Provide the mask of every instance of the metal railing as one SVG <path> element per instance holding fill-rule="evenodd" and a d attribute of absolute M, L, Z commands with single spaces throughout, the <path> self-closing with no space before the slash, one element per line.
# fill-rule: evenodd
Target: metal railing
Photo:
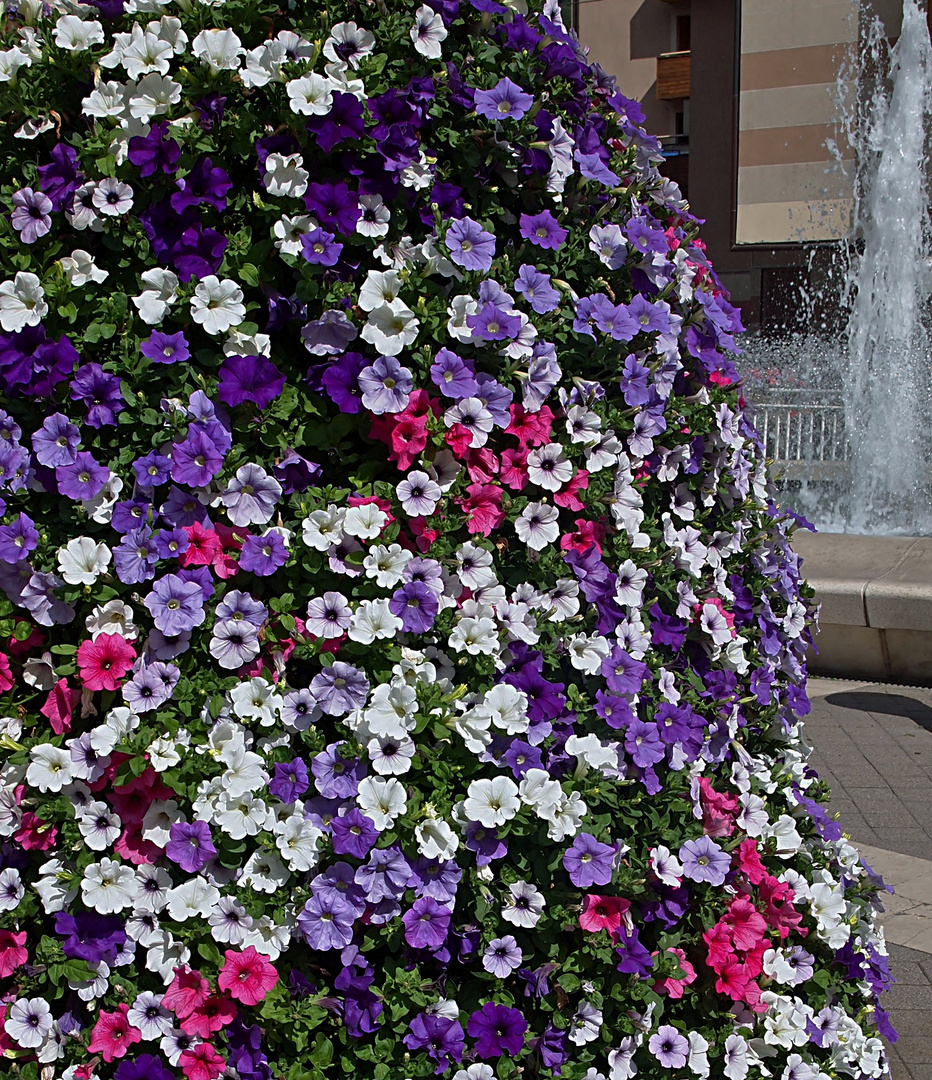
<path fill-rule="evenodd" d="M 851 455 L 846 431 L 844 406 L 830 394 L 809 390 L 775 389 L 757 397 L 755 425 L 763 440 L 767 456 L 777 462 L 846 462 Z"/>

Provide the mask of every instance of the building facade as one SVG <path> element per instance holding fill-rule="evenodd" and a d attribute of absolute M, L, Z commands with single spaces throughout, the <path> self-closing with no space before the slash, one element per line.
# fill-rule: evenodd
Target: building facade
<path fill-rule="evenodd" d="M 812 294 L 830 246 L 849 233 L 853 203 L 853 155 L 839 122 L 855 89 L 851 78 L 869 12 L 856 0 L 579 0 L 568 7 L 591 58 L 617 77 L 622 92 L 643 104 L 647 129 L 661 138 L 665 156 L 664 172 L 679 183 L 698 217 L 705 219 L 703 236 L 716 269 L 750 327 L 789 327 L 800 289 Z M 871 0 L 890 38 L 898 34 L 902 0 Z M 814 314 L 829 324 L 834 315 L 828 311 Z"/>

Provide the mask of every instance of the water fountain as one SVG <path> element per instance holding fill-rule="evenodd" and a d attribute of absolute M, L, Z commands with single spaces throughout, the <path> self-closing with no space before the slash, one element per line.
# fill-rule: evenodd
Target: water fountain
<path fill-rule="evenodd" d="M 787 474 L 792 500 L 821 527 L 829 531 L 879 535 L 932 535 L 932 339 L 929 332 L 930 254 L 928 119 L 932 111 L 932 54 L 925 12 L 916 0 L 904 0 L 902 29 L 896 44 L 890 49 L 877 16 L 864 22 L 859 55 L 843 68 L 839 81 L 839 136 L 855 150 L 854 211 L 850 234 L 831 254 L 827 288 L 836 290 L 840 306 L 849 312 L 846 329 L 833 341 L 822 334 L 792 341 L 789 351 L 797 353 L 790 364 L 772 346 L 752 345 L 744 365 L 766 366 L 769 360 L 811 382 L 812 369 L 819 372 L 820 385 L 813 400 L 787 407 L 785 418 L 773 413 L 787 449 L 810 459 L 797 463 L 797 475 Z M 765 396 L 761 417 L 770 424 Z M 778 458 L 782 454 L 779 429 L 775 445 Z M 852 166 L 838 155 L 838 168 Z"/>

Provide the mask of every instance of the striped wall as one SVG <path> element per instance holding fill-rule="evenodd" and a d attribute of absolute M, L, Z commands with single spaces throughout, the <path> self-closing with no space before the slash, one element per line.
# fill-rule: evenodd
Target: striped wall
<path fill-rule="evenodd" d="M 736 240 L 737 244 L 781 244 L 836 239 L 846 235 L 852 207 L 850 181 L 834 164 L 825 142 L 839 138 L 834 123 L 839 64 L 858 38 L 858 0 L 741 0 Z M 850 149 L 841 146 L 842 158 L 850 158 Z"/>

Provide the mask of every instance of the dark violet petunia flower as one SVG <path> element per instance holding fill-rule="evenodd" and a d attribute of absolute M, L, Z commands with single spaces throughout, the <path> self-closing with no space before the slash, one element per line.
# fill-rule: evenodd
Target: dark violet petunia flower
<path fill-rule="evenodd" d="M 168 136 L 168 121 L 159 121 L 151 126 L 149 133 L 145 136 L 134 136 L 128 142 L 128 157 L 131 164 L 138 168 L 140 177 L 149 177 L 160 169 L 164 174 L 171 174 L 176 171 L 181 152 L 179 144 Z"/>
<path fill-rule="evenodd" d="M 322 182 L 309 184 L 304 200 L 307 210 L 323 225 L 342 235 L 351 236 L 354 232 L 361 213 L 356 192 L 351 191 L 345 183 Z"/>
<path fill-rule="evenodd" d="M 335 91 L 332 95 L 332 106 L 328 114 L 308 116 L 305 127 L 316 136 L 318 145 L 323 153 L 329 155 L 335 146 L 345 140 L 357 140 L 365 136 L 365 124 L 363 104 L 354 95 Z"/>
<path fill-rule="evenodd" d="M 465 1044 L 465 1037 L 459 1021 L 451 1018 L 422 1013 L 411 1020 L 409 1033 L 404 1037 L 404 1042 L 410 1051 L 426 1050 L 429 1057 L 438 1063 L 434 1073 L 438 1075 L 447 1071 L 449 1066 L 457 1064 L 462 1060 Z"/>
<path fill-rule="evenodd" d="M 414 948 L 437 950 L 442 947 L 449 932 L 451 913 L 450 909 L 440 904 L 433 897 L 425 896 L 415 900 L 414 904 L 402 917 L 402 922 L 405 928 L 404 937 L 407 944 Z"/>
<path fill-rule="evenodd" d="M 158 515 L 153 513 L 151 504 L 146 498 L 137 498 L 118 502 L 113 509 L 111 520 L 111 525 L 114 530 L 122 534 L 146 525 L 151 525 Z"/>
<path fill-rule="evenodd" d="M 206 203 L 223 212 L 227 203 L 226 195 L 234 185 L 226 171 L 219 167 L 214 167 L 209 157 L 202 157 L 195 164 L 194 168 L 184 177 L 176 181 L 177 190 L 171 197 L 171 207 L 179 215 L 188 208 Z"/>
<path fill-rule="evenodd" d="M 247 355 L 243 356 L 234 355 L 226 358 L 221 368 L 217 396 L 221 402 L 231 407 L 240 405 L 247 401 L 255 403 L 260 409 L 268 406 L 284 389 L 286 378 L 273 363 L 264 356 Z"/>
<path fill-rule="evenodd" d="M 326 267 L 334 266 L 339 259 L 343 249 L 343 245 L 335 240 L 335 235 L 320 228 L 316 228 L 301 236 L 302 255 L 309 263 Z"/>
<path fill-rule="evenodd" d="M 295 758 L 289 763 L 275 763 L 274 775 L 268 785 L 271 794 L 286 804 L 292 803 L 309 789 L 309 780 L 307 768 L 302 758 Z"/>
<path fill-rule="evenodd" d="M 33 433 L 32 442 L 34 452 L 40 464 L 51 468 L 73 464 L 76 458 L 80 437 L 79 429 L 61 413 L 55 413 L 46 418 L 41 427 Z"/>
<path fill-rule="evenodd" d="M 172 636 L 191 630 L 202 623 L 205 617 L 203 592 L 201 586 L 192 581 L 185 581 L 177 574 L 169 574 L 154 583 L 152 590 L 143 602 L 150 612 L 157 628 L 167 635 Z"/>
<path fill-rule="evenodd" d="M 288 561 L 289 553 L 281 534 L 271 529 L 267 534 L 261 537 L 250 535 L 244 541 L 239 560 L 240 569 L 264 577 L 271 575 Z"/>
<path fill-rule="evenodd" d="M 522 237 L 537 246 L 545 249 L 558 250 L 564 243 L 568 235 L 568 230 L 560 227 L 557 221 L 547 209 L 535 215 L 522 214 L 520 218 L 520 229 Z"/>
<path fill-rule="evenodd" d="M 594 885 L 609 885 L 612 879 L 613 864 L 616 848 L 599 842 L 590 834 L 581 831 L 575 838 L 573 843 L 563 856 L 563 865 L 575 886 L 588 889 Z"/>
<path fill-rule="evenodd" d="M 344 814 L 334 817 L 331 821 L 331 837 L 334 853 L 348 855 L 361 860 L 365 859 L 377 840 L 379 834 L 371 820 L 356 807 L 353 807 Z"/>
<path fill-rule="evenodd" d="M 116 416 L 125 406 L 121 391 L 121 381 L 118 376 L 105 373 L 99 364 L 91 363 L 82 365 L 74 375 L 70 389 L 71 400 L 82 401 L 88 408 L 86 423 L 95 428 L 116 424 Z"/>
<path fill-rule="evenodd" d="M 172 444 L 172 465 L 171 476 L 176 483 L 194 487 L 205 487 L 219 472 L 223 463 L 222 455 L 213 441 L 202 430 L 190 431 L 182 442 Z"/>
<path fill-rule="evenodd" d="M 620 972 L 628 974 L 635 974 L 642 978 L 650 977 L 653 969 L 653 960 L 650 953 L 639 940 L 637 929 L 632 929 L 629 934 L 625 932 L 624 927 L 620 927 L 618 933 L 618 944 L 615 950 L 617 955 L 622 959 L 615 967 Z"/>
<path fill-rule="evenodd" d="M 0 526 L 0 560 L 13 564 L 25 559 L 27 555 L 35 549 L 38 543 L 39 535 L 34 525 L 34 521 L 24 513 L 20 513 L 14 521 L 9 525 Z"/>
<path fill-rule="evenodd" d="M 58 143 L 50 152 L 52 163 L 41 166 L 37 170 L 43 192 L 51 199 L 54 211 L 70 210 L 74 194 L 82 184 L 82 178 L 76 167 L 78 156 L 74 148 L 63 143 Z"/>
<path fill-rule="evenodd" d="M 173 1080 L 174 1074 L 163 1064 L 163 1060 L 155 1055 L 146 1053 L 135 1056 L 132 1060 L 122 1060 L 117 1067 L 114 1076 L 114 1080 Z M 239 1072 L 240 1077 L 244 1077 L 244 1072 Z"/>
<path fill-rule="evenodd" d="M 513 1057 L 520 1053 L 524 1045 L 524 1037 L 529 1025 L 519 1010 L 496 1004 L 488 1001 L 478 1010 L 470 1015 L 467 1024 L 467 1031 L 470 1036 L 477 1039 L 476 1054 L 482 1060 L 499 1057 L 506 1052 Z"/>
<path fill-rule="evenodd" d="M 200 221 L 184 229 L 180 236 L 171 247 L 170 260 L 178 273 L 179 279 L 183 282 L 188 282 L 193 277 L 202 278 L 219 271 L 224 253 L 228 245 L 228 239 L 216 230 L 205 226 Z"/>
<path fill-rule="evenodd" d="M 111 963 L 127 939 L 122 920 L 116 915 L 102 915 L 95 912 L 81 911 L 73 915 L 61 910 L 55 914 L 55 933 L 65 938 L 61 945 L 66 957 L 84 960 L 93 964 L 104 962 Z"/>
<path fill-rule="evenodd" d="M 207 509 L 194 494 L 185 491 L 172 484 L 167 500 L 160 505 L 159 512 L 168 524 L 174 527 L 187 527 L 196 523 L 204 523 L 207 519 Z"/>
<path fill-rule="evenodd" d="M 222 122 L 224 115 L 227 98 L 217 92 L 211 92 L 193 103 L 198 112 L 198 122 L 202 130 L 206 132 L 212 131 L 216 125 Z"/>
<path fill-rule="evenodd" d="M 56 467 L 55 473 L 58 490 L 61 495 L 74 500 L 91 500 L 98 494 L 110 477 L 109 469 L 98 464 L 91 453 L 83 451 L 77 453 L 73 464 Z"/>
<path fill-rule="evenodd" d="M 304 493 L 310 487 L 318 483 L 322 474 L 321 466 L 306 459 L 290 448 L 284 458 L 273 467 L 273 475 L 282 487 L 283 494 L 288 495 L 298 493 Z"/>
<path fill-rule="evenodd" d="M 484 230 L 479 223 L 468 217 L 453 221 L 446 233 L 444 239 L 452 261 L 465 269 L 485 272 L 490 269 L 495 255 L 495 236 Z"/>
<path fill-rule="evenodd" d="M 209 825 L 203 821 L 197 820 L 193 822 L 177 821 L 171 825 L 169 833 L 170 838 L 165 848 L 165 855 L 188 873 L 194 874 L 204 867 L 217 853 L 211 839 Z"/>
<path fill-rule="evenodd" d="M 167 334 L 157 331 L 152 333 L 148 339 L 141 344 L 140 349 L 142 354 L 156 363 L 169 364 L 184 362 L 190 358 L 189 344 L 183 332 L 179 331 L 173 334 Z"/>

